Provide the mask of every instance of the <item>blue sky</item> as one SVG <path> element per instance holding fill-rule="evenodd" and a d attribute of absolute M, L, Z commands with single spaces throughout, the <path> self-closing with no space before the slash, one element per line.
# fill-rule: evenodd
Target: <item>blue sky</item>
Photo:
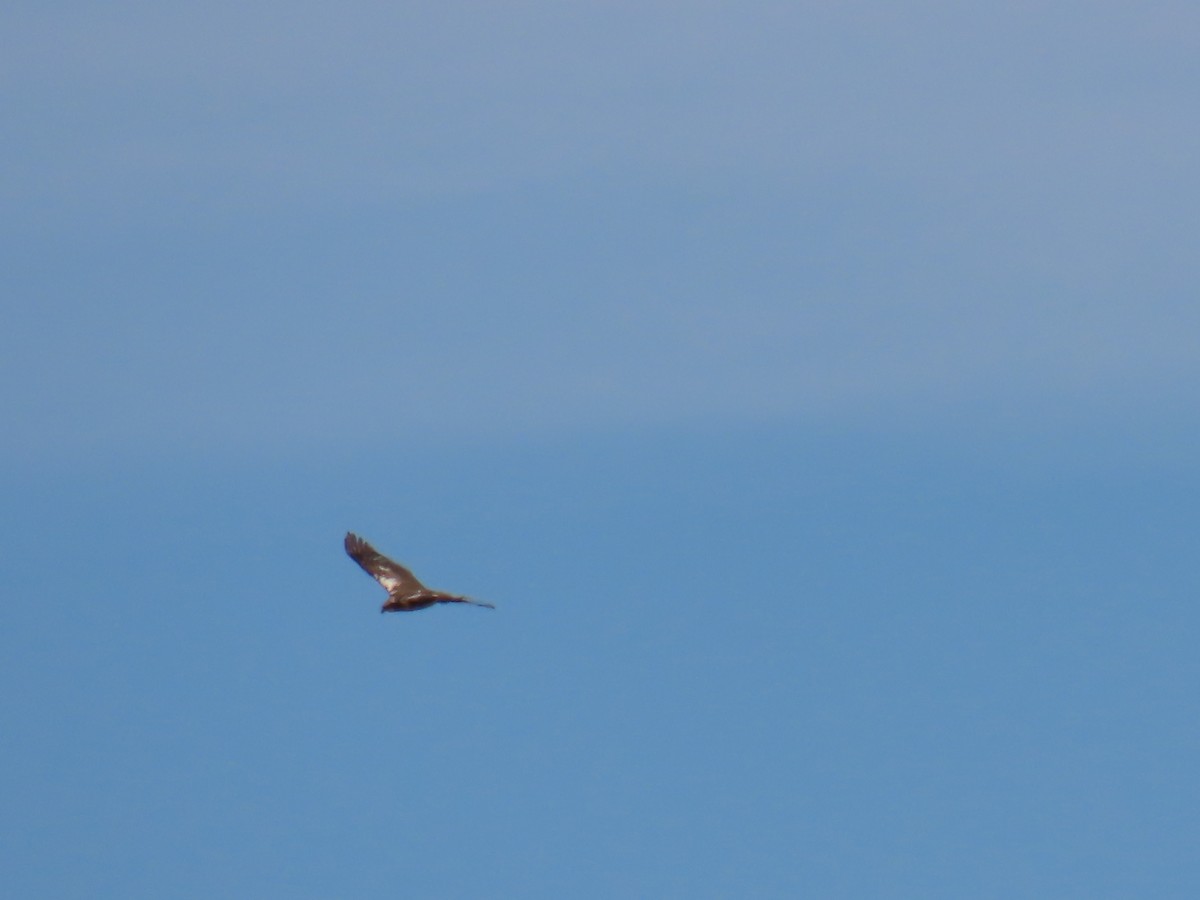
<path fill-rule="evenodd" d="M 713 896 L 1194 896 L 1198 887 L 1197 537 L 1198 229 L 1197 12 L 1185 3 L 1012 5 L 990 11 L 949 4 L 654 3 L 528 4 L 211 4 L 193 10 L 142 4 L 10 4 L 0 15 L 0 79 L 8 125 L 0 138 L 2 505 L 0 692 L 0 869 L 20 896 Z M 498 611 L 446 608 L 381 618 L 381 593 L 341 552 L 347 528 L 408 563 L 431 584 L 494 601 Z"/>

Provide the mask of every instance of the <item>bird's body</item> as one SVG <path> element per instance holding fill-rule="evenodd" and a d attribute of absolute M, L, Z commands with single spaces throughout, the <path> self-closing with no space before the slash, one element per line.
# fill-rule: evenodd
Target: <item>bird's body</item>
<path fill-rule="evenodd" d="M 425 608 L 440 603 L 464 603 L 494 609 L 492 604 L 427 588 L 405 567 L 375 550 L 368 542 L 352 533 L 347 533 L 344 543 L 347 554 L 388 592 L 388 597 L 381 608 L 381 612 L 411 611 Z"/>

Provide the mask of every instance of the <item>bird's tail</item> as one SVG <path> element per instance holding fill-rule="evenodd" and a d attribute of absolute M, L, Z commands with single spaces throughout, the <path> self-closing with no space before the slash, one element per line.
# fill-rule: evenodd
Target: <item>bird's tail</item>
<path fill-rule="evenodd" d="M 461 597 L 459 601 L 469 604 L 491 609 L 497 608 L 492 603 L 478 600 L 468 597 Z"/>

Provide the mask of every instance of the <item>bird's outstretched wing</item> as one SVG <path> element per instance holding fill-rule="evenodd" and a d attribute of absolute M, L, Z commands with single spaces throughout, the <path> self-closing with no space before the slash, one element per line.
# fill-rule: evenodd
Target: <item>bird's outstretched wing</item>
<path fill-rule="evenodd" d="M 352 533 L 347 533 L 344 543 L 346 553 L 391 594 L 399 590 L 403 595 L 424 589 L 424 585 L 405 567 L 375 550 L 368 542 Z"/>

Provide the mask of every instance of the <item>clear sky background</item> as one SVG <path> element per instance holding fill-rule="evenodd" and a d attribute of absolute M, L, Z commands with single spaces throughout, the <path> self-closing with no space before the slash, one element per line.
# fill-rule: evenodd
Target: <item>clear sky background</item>
<path fill-rule="evenodd" d="M 7 3 L 0 13 L 0 471 L 0 879 L 18 897 L 1194 897 L 1200 895 L 1200 571 L 1194 558 L 1200 531 L 1200 246 L 1200 13 L 1194 3 L 534 3 Z M 383 594 L 341 551 L 351 528 L 433 584 L 498 604 L 380 617 Z"/>

